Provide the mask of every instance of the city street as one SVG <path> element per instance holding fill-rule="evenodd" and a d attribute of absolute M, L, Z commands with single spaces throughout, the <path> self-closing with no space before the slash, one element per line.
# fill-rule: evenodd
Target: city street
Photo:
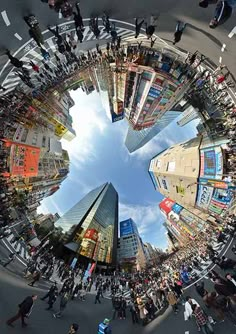
<path fill-rule="evenodd" d="M 158 228 L 164 223 L 160 202 L 164 196 L 171 206 L 165 216 L 166 221 L 171 220 L 164 237 L 177 236 L 167 248 L 148 239 L 149 248 L 157 247 L 154 253 L 159 257 L 152 257 L 146 244 L 146 252 L 137 228 L 135 239 L 124 235 L 125 243 L 131 241 L 135 256 L 125 254 L 128 261 L 144 274 L 134 277 L 135 282 L 114 280 L 112 288 L 117 291 L 120 283 L 137 285 L 136 298 L 147 293 L 147 284 L 157 293 L 162 292 L 166 298 L 168 288 L 178 281 L 186 282 L 181 274 L 195 274 L 194 268 L 199 268 L 208 292 L 214 292 L 214 285 L 206 275 L 212 268 L 223 277 L 227 274 L 211 262 L 214 256 L 236 259 L 231 249 L 236 242 L 229 237 L 234 230 L 217 221 L 209 228 L 205 228 L 206 215 L 211 218 L 226 217 L 227 205 L 235 194 L 235 119 L 235 105 L 230 97 L 235 97 L 236 59 L 236 31 L 235 14 L 223 25 L 210 30 L 209 23 L 213 17 L 215 4 L 202 9 L 196 0 L 145 0 L 115 1 L 101 0 L 82 0 L 79 5 L 84 20 L 83 43 L 78 42 L 73 16 L 67 19 L 39 0 L 2 0 L 0 6 L 0 90 L 2 131 L 0 138 L 2 154 L 0 180 L 5 187 L 2 191 L 0 217 L 2 232 L 0 244 L 0 333 L 67 334 L 72 323 L 79 323 L 79 334 L 98 334 L 98 326 L 105 318 L 112 319 L 113 315 L 111 292 L 106 292 L 100 303 L 95 304 L 95 286 L 85 297 L 85 301 L 70 299 L 61 318 L 54 318 L 52 313 L 59 311 L 60 296 L 56 301 L 53 310 L 46 310 L 48 303 L 40 299 L 46 294 L 55 279 L 72 279 L 75 287 L 80 276 L 88 277 L 100 269 L 110 271 L 122 269 L 120 252 L 123 248 L 118 231 L 122 221 L 119 206 L 135 215 L 142 203 L 143 214 L 139 217 L 152 216 L 148 226 L 144 221 L 141 230 L 152 227 L 153 234 L 160 236 Z M 171 192 L 160 191 L 161 198 L 155 196 L 154 210 L 146 210 L 150 205 L 143 186 L 140 181 L 140 202 L 122 203 L 123 193 L 119 188 L 120 199 L 110 180 L 95 189 L 82 178 L 79 169 L 72 175 L 76 155 L 62 148 L 60 140 L 72 141 L 80 131 L 74 130 L 69 110 L 74 106 L 86 110 L 80 100 L 74 101 L 68 92 L 72 87 L 87 93 L 109 91 L 109 110 L 118 117 L 121 110 L 123 119 L 129 99 L 134 101 L 130 112 L 144 104 L 141 92 L 147 99 L 139 114 L 140 122 L 134 117 L 141 129 L 146 129 L 160 120 L 161 131 L 178 116 L 165 114 L 185 111 L 176 101 L 192 104 L 193 97 L 200 101 L 207 97 L 199 94 L 204 91 L 211 102 L 209 108 L 212 113 L 206 120 L 212 120 L 214 132 L 212 143 L 216 141 L 217 131 L 224 131 L 225 141 L 220 137 L 216 149 L 207 144 L 201 148 L 205 132 L 199 132 L 199 142 L 194 152 L 194 145 L 190 145 L 192 153 L 179 154 L 182 160 L 169 161 L 160 182 L 162 190 L 172 191 L 178 198 L 172 201 Z M 180 304 L 178 314 L 174 313 L 171 306 L 161 311 L 154 320 L 144 327 L 140 324 L 133 325 L 129 305 L 126 309 L 126 319 L 111 320 L 112 334 L 193 334 L 199 332 L 194 318 L 184 321 L 184 306 Z M 58 210 L 41 221 L 38 208 L 43 199 L 54 194 L 59 188 L 70 172 L 75 192 L 82 187 L 81 180 L 87 185 L 74 214 L 69 211 L 67 217 L 57 201 Z M 134 40 L 135 28 L 135 17 L 149 22 L 151 14 L 159 16 L 155 32 L 156 44 L 149 46 L 144 26 L 138 38 L 145 40 L 133 46 L 118 45 L 118 35 L 121 42 Z M 5 323 L 18 312 L 18 306 L 26 297 L 34 294 L 38 296 L 25 328 L 21 328 L 21 323 L 18 319 L 12 328 Z M 24 16 L 35 15 L 43 35 L 43 48 L 31 38 Z M 32 288 L 23 273 L 30 253 L 35 255 L 31 264 L 32 275 L 51 277 L 51 283 L 42 277 Z M 33 215 L 23 219 L 32 226 L 22 233 L 18 215 L 11 217 L 10 209 L 17 206 Z M 191 283 L 185 290 L 184 296 L 190 296 L 197 300 L 207 314 L 218 320 L 212 310 L 207 308 Z M 232 334 L 236 332 L 232 323 L 227 319 L 221 323 L 217 321 L 214 327 L 214 334 Z M 102 16 L 105 11 L 115 25 L 116 39 L 111 42 L 111 31 L 102 30 Z M 173 47 L 173 40 L 177 21 L 187 23 L 181 40 Z M 99 17 L 100 38 L 96 39 L 94 31 L 90 31 L 89 20 L 91 16 Z M 226 65 L 231 75 L 230 80 L 225 73 L 221 83 L 217 81 L 218 71 L 213 71 L 221 64 Z M 166 172 L 172 173 L 186 170 L 186 175 L 176 174 L 176 183 L 167 182 Z M 191 191 L 191 201 L 185 206 L 196 209 L 192 215 L 178 199 L 187 198 Z M 93 155 L 92 148 L 84 141 L 84 161 Z M 110 162 L 103 168 L 126 173 L 119 165 L 112 166 L 112 158 L 108 157 Z M 161 277 L 160 263 L 165 260 L 167 277 Z M 136 181 L 130 185 L 123 180 L 124 186 L 135 193 Z M 140 257 L 140 249 L 145 260 L 143 266 L 133 260 Z M 70 190 L 62 199 L 75 199 L 74 193 Z M 202 185 L 206 186 L 199 201 L 201 206 L 196 201 Z M 120 161 L 126 160 L 117 151 L 118 144 L 113 150 Z M 194 60 L 190 65 L 191 55 L 197 51 L 198 65 Z M 11 253 L 12 261 L 6 268 L 2 266 Z M 75 293 L 67 281 L 64 292 Z M 60 222 L 64 219 L 69 230 L 65 233 Z M 49 29 L 57 25 L 58 29 L 54 37 Z M 13 89 L 20 84 L 25 89 L 24 93 Z M 13 222 L 19 222 L 19 227 L 7 230 Z M 98 292 L 107 283 L 100 279 Z M 98 103 L 94 103 L 94 117 L 99 108 Z M 187 151 L 189 143 L 183 145 L 180 152 Z M 124 98 L 110 92 L 115 88 Z M 235 203 L 232 199 L 231 213 L 235 212 Z M 218 224 L 222 226 L 222 231 L 212 228 Z M 94 123 L 94 134 L 101 123 Z M 94 162 L 95 175 L 100 166 Z M 156 279 L 153 265 L 161 279 Z M 29 243 L 39 237 L 37 245 Z M 113 59 L 110 53 L 110 45 L 113 53 L 117 52 Z M 206 110 L 194 106 L 199 113 Z M 143 121 L 150 110 L 150 119 Z M 206 214 L 209 204 L 214 208 Z M 199 218 L 197 212 L 204 213 L 204 217 Z M 139 170 L 143 173 L 144 159 Z M 35 227 L 42 228 L 42 236 Z M 97 52 L 86 52 L 97 47 Z M 164 152 L 160 142 L 160 155 Z M 145 174 L 149 172 L 145 161 Z M 61 36 L 63 44 L 57 43 Z M 44 59 L 42 50 L 48 54 Z M 149 71 L 144 72 L 144 67 L 149 67 Z M 106 50 L 98 47 L 107 45 Z M 126 287 L 129 299 L 131 293 Z M 220 246 L 215 252 L 214 245 Z M 227 139 L 230 143 L 226 151 Z M 7 94 L 14 90 L 15 95 Z M 190 86 L 192 93 L 187 94 Z M 84 167 L 78 159 L 78 165 Z M 170 140 L 171 150 L 174 145 Z M 93 143 L 88 136 L 91 147 Z"/>
<path fill-rule="evenodd" d="M 190 6 L 186 6 L 186 0 L 182 0 L 177 2 L 173 0 L 161 1 L 148 0 L 144 2 L 133 0 L 129 1 L 129 7 L 126 6 L 126 2 L 122 0 L 116 3 L 112 3 L 102 0 L 96 3 L 92 0 L 80 3 L 81 12 L 84 19 L 88 19 L 92 14 L 100 16 L 105 9 L 109 14 L 111 18 L 121 21 L 117 25 L 122 26 L 123 22 L 134 23 L 133 17 L 144 17 L 147 21 L 151 14 L 160 13 L 157 29 L 157 35 L 168 43 L 172 45 L 174 31 L 177 20 L 182 20 L 188 24 L 180 42 L 176 45 L 178 48 L 192 52 L 198 50 L 216 64 L 221 60 L 222 64 L 226 64 L 235 76 L 236 70 L 236 61 L 234 56 L 236 52 L 235 37 L 233 30 L 235 25 L 235 18 L 234 14 L 223 26 L 220 26 L 213 30 L 209 28 L 209 22 L 213 15 L 214 10 L 214 6 L 210 6 L 206 9 L 200 8 L 197 1 L 192 0 Z M 66 23 L 64 27 L 65 31 L 71 29 L 69 27 L 71 20 L 66 21 L 53 11 L 49 9 L 47 5 L 38 0 L 14 1 L 14 7 L 11 2 L 4 0 L 1 3 L 1 8 L 0 27 L 1 31 L 0 42 L 0 48 L 2 56 L 0 58 L 0 68 L 6 63 L 7 59 L 3 54 L 6 47 L 14 53 L 20 48 L 23 49 L 25 44 L 29 40 L 28 29 L 22 18 L 25 14 L 34 13 L 40 23 L 41 30 L 46 31 L 49 24 L 59 24 Z M 88 39 L 86 38 L 84 43 L 81 44 L 81 49 L 86 48 L 86 43 Z M 4 78 L 4 71 L 1 75 L 1 82 Z M 231 38 L 227 37 L 232 30 Z M 128 25 L 130 29 L 133 29 L 132 25 Z M 89 22 L 85 21 L 85 25 Z"/>
<path fill-rule="evenodd" d="M 10 264 L 7 270 L 1 267 L 0 284 L 1 284 L 0 295 L 1 300 L 0 307 L 0 311 L 1 317 L 0 322 L 1 332 L 5 334 L 16 332 L 24 332 L 38 334 L 45 333 L 52 334 L 56 331 L 59 334 L 67 333 L 68 328 L 71 323 L 76 322 L 80 325 L 80 333 L 92 334 L 97 332 L 97 324 L 106 317 L 111 318 L 113 313 L 110 299 L 104 298 L 101 304 L 94 304 L 95 293 L 93 288 L 91 293 L 86 296 L 86 302 L 75 300 L 69 302 L 65 311 L 61 319 L 54 319 L 52 315 L 53 311 L 46 311 L 47 303 L 40 300 L 47 290 L 50 285 L 47 281 L 40 281 L 38 285 L 32 288 L 27 285 L 28 281 L 23 279 L 21 271 L 24 267 L 17 261 L 13 264 Z M 176 316 L 170 307 L 153 321 L 143 328 L 141 325 L 133 325 L 128 306 L 126 311 L 128 319 L 124 320 L 115 319 L 112 323 L 113 333 L 145 333 L 149 334 L 160 333 L 171 334 L 174 332 L 183 334 L 189 331 L 189 334 L 197 333 L 197 327 L 194 320 L 184 321 L 184 308 L 181 304 L 179 307 L 179 312 Z M 15 323 L 15 329 L 8 327 L 4 322 L 9 318 L 15 314 L 17 310 L 17 306 L 26 296 L 33 294 L 37 294 L 39 298 L 36 302 L 29 320 L 28 319 L 29 326 L 25 329 L 21 329 L 19 321 Z M 225 333 L 232 334 L 235 332 L 235 328 L 230 322 L 226 321 L 223 323 L 215 325 L 215 334 L 221 334 Z M 190 295 L 198 301 L 203 306 L 200 297 L 196 294 L 193 286 L 185 291 L 185 296 Z M 205 279 L 205 288 L 209 291 L 213 290 L 212 284 L 209 279 Z M 0 254 L 1 258 L 7 256 L 6 249 L 0 244 Z M 233 257 L 230 247 L 225 256 Z M 214 316 L 215 315 L 204 306 L 207 313 Z M 58 302 L 55 303 L 54 310 L 58 310 Z M 178 327 L 178 332 L 175 331 Z"/>

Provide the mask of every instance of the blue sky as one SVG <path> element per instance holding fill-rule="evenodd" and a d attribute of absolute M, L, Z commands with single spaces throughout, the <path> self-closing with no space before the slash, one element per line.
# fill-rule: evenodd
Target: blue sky
<path fill-rule="evenodd" d="M 136 222 L 140 233 L 143 240 L 149 242 L 157 247 L 165 249 L 167 245 L 165 234 L 165 230 L 162 225 L 163 219 L 158 207 L 158 203 L 163 199 L 162 195 L 155 191 L 151 180 L 148 173 L 149 162 L 152 157 L 162 150 L 178 142 L 184 141 L 195 136 L 197 122 L 194 121 L 185 127 L 181 128 L 176 125 L 176 121 L 172 122 L 169 126 L 145 146 L 132 154 L 129 153 L 124 144 L 128 124 L 125 120 L 112 124 L 101 104 L 100 98 L 97 92 L 87 95 L 80 90 L 70 92 L 75 102 L 75 106 L 71 109 L 70 113 L 73 118 L 73 126 L 78 136 L 71 142 L 63 141 L 63 148 L 67 149 L 69 153 L 71 163 L 69 176 L 62 184 L 60 190 L 43 201 L 37 212 L 49 213 L 53 213 L 57 212 L 61 215 L 67 211 L 92 189 L 106 182 L 112 182 L 119 195 L 119 221 L 126 219 L 131 218 Z"/>

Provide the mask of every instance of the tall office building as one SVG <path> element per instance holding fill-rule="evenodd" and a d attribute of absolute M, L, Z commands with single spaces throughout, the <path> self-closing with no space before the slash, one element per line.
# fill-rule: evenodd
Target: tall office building
<path fill-rule="evenodd" d="M 115 189 L 111 183 L 106 183 L 91 191 L 74 206 L 61 217 L 60 217 L 55 225 L 63 227 L 64 232 L 67 232 L 67 240 L 65 246 L 68 249 L 72 252 L 74 256 L 83 258 L 85 263 L 91 260 L 102 262 L 108 264 L 115 264 L 116 262 L 118 227 L 118 195 Z"/>
<path fill-rule="evenodd" d="M 119 259 L 121 267 L 128 269 L 139 270 L 145 268 L 146 263 L 146 259 L 144 247 L 142 240 L 140 236 L 135 222 L 130 218 L 120 222 L 120 229 L 119 252 Z"/>
<path fill-rule="evenodd" d="M 150 175 L 156 190 L 165 196 L 170 198 L 179 204 L 187 207 L 196 205 L 195 204 L 197 189 L 197 183 L 200 165 L 199 156 L 199 149 L 201 141 L 201 137 L 197 137 L 186 142 L 174 145 L 158 154 L 151 160 L 149 170 Z"/>
<path fill-rule="evenodd" d="M 134 130 L 131 126 L 129 126 L 126 137 L 125 142 L 125 144 L 129 152 L 131 153 L 144 146 L 158 134 L 166 127 L 175 119 L 181 114 L 181 111 L 167 111 L 158 121 L 154 126 L 138 131 Z"/>
<path fill-rule="evenodd" d="M 227 175 L 227 169 L 224 163 L 225 155 L 227 160 L 226 144 L 228 139 L 222 137 L 216 140 L 199 136 L 183 143 L 177 144 L 163 151 L 154 157 L 150 163 L 149 172 L 155 188 L 159 192 L 203 219 L 208 219 L 209 214 L 216 216 L 220 215 L 226 211 L 233 199 L 233 192 L 234 186 L 230 180 L 224 176 Z"/>
<path fill-rule="evenodd" d="M 177 124 L 182 127 L 183 126 L 194 120 L 199 118 L 198 109 L 190 105 L 183 113 L 179 121 L 177 121 Z"/>

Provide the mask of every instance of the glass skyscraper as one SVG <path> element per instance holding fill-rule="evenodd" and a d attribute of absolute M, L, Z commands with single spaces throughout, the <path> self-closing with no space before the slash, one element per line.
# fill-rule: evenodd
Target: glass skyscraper
<path fill-rule="evenodd" d="M 158 134 L 175 119 L 181 114 L 181 111 L 168 111 L 159 119 L 158 119 L 155 125 L 149 128 L 146 128 L 142 130 L 138 131 L 133 130 L 131 126 L 129 126 L 125 141 L 125 144 L 129 152 L 131 153 L 144 146 L 145 145 Z"/>
<path fill-rule="evenodd" d="M 109 264 L 115 264 L 116 262 L 118 227 L 118 195 L 115 189 L 111 183 L 106 183 L 91 191 L 59 219 L 56 225 L 62 227 L 66 235 L 66 247 L 78 255 L 84 256 L 84 257 Z"/>

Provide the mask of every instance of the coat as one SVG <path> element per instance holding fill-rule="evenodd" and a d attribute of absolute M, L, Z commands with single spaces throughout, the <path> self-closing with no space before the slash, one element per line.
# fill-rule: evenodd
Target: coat
<path fill-rule="evenodd" d="M 139 304 L 138 307 L 139 311 L 139 315 L 141 320 L 146 318 L 146 315 L 144 313 L 144 309 L 145 305 L 143 304 Z"/>
<path fill-rule="evenodd" d="M 177 299 L 175 295 L 171 290 L 169 293 L 168 291 L 167 298 L 167 299 L 170 305 L 175 305 L 177 303 Z"/>
<path fill-rule="evenodd" d="M 29 296 L 25 298 L 22 303 L 18 305 L 20 310 L 21 314 L 26 315 L 29 313 L 33 305 L 33 298 L 30 296 Z"/>

